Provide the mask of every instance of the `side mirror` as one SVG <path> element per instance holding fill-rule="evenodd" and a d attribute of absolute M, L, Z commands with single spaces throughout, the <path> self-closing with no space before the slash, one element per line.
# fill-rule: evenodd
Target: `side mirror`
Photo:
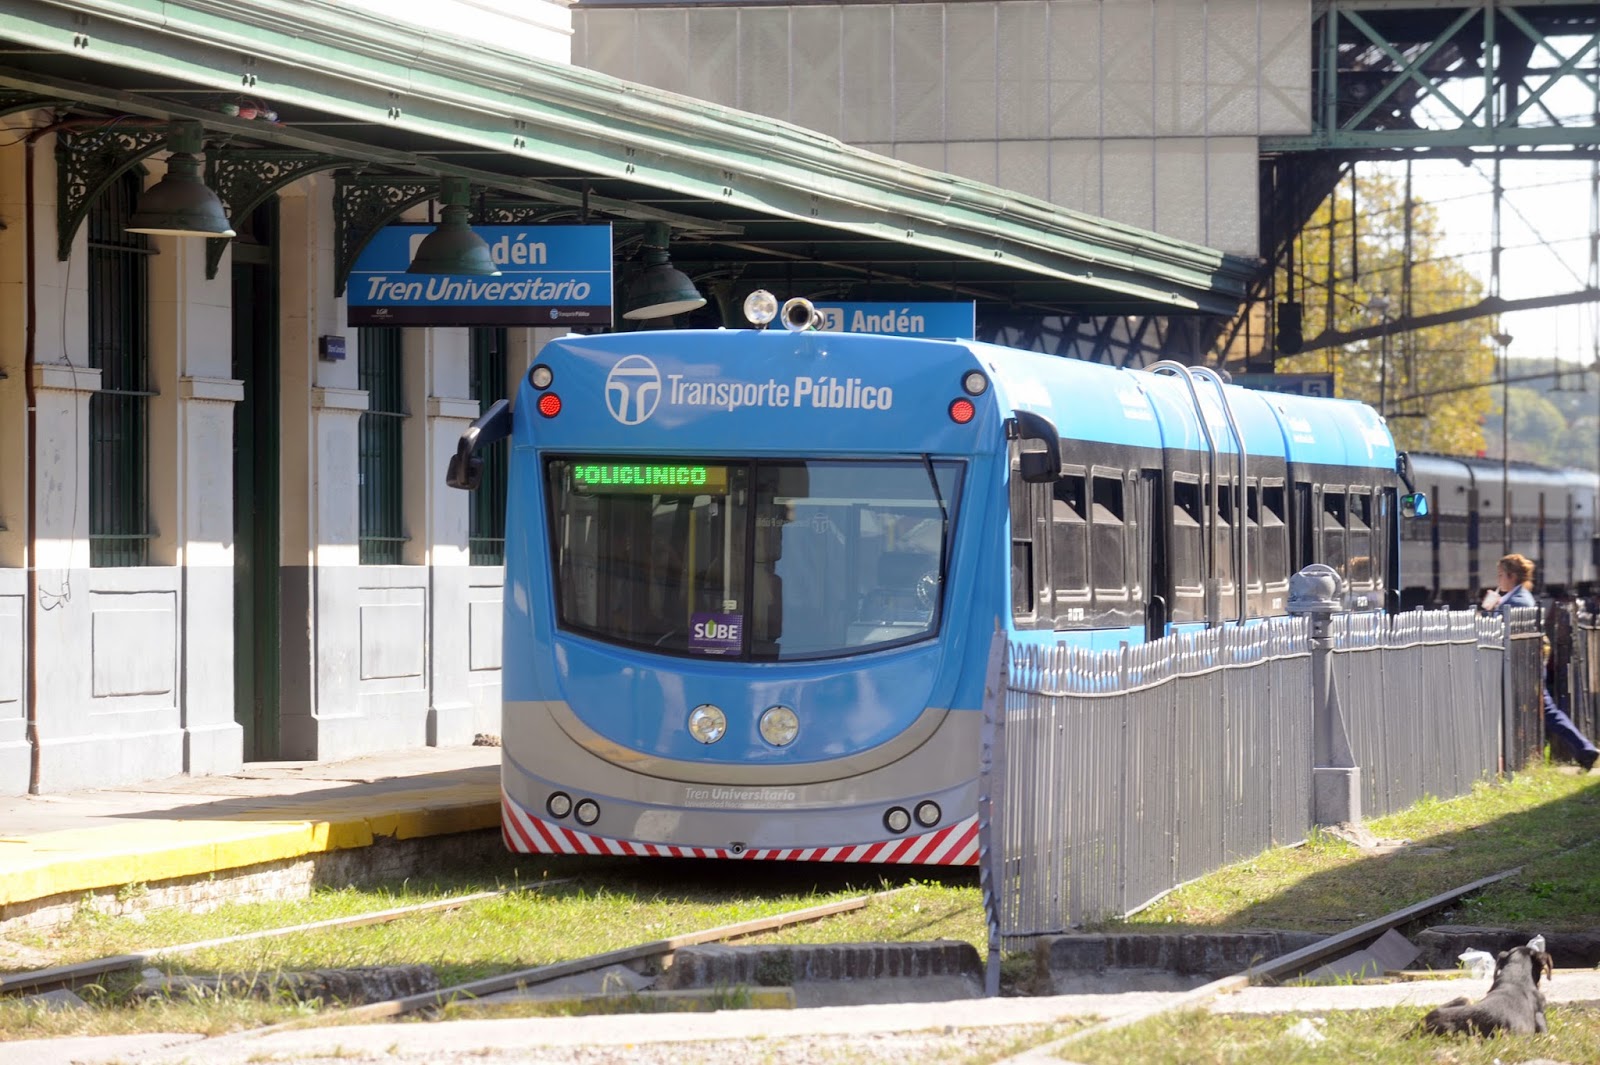
<path fill-rule="evenodd" d="M 1403 495 L 1400 500 L 1400 509 L 1403 517 L 1407 518 L 1426 517 L 1429 512 L 1429 504 L 1425 493 L 1416 492 Z"/>
<path fill-rule="evenodd" d="M 482 447 L 495 443 L 510 435 L 512 419 L 509 401 L 501 398 L 464 430 L 458 443 L 457 453 L 450 459 L 446 474 L 446 486 L 471 491 L 477 489 L 481 481 L 482 461 L 478 454 Z"/>
<path fill-rule="evenodd" d="M 1060 477 L 1061 469 L 1060 436 L 1054 424 L 1048 419 L 1036 413 L 1019 410 L 1014 413 L 1007 426 L 1008 437 L 1024 441 L 1036 441 L 1043 444 L 1043 451 L 1023 451 L 1019 458 L 1021 479 L 1028 483 L 1052 483 Z"/>

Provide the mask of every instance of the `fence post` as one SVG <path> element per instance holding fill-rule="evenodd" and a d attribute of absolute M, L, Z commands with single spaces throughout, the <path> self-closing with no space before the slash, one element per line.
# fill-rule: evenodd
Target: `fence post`
<path fill-rule="evenodd" d="M 1313 823 L 1322 826 L 1361 821 L 1360 798 L 1361 793 L 1360 770 L 1353 757 L 1333 675 L 1331 655 L 1333 644 L 1331 625 L 1332 614 L 1343 611 L 1343 582 L 1337 571 L 1323 563 L 1313 563 L 1290 577 L 1288 612 L 1309 617 L 1313 709 L 1314 758 L 1313 773 Z"/>
<path fill-rule="evenodd" d="M 1005 633 L 998 623 L 992 639 L 985 679 L 978 805 L 980 854 L 979 859 L 981 885 L 988 928 L 988 941 L 985 992 L 988 997 L 997 997 L 1000 991 L 1001 933 L 1000 910 L 1005 858 L 1004 834 L 995 822 L 1004 809 L 1004 765 L 1005 707 L 1008 665 L 1008 645 Z"/>

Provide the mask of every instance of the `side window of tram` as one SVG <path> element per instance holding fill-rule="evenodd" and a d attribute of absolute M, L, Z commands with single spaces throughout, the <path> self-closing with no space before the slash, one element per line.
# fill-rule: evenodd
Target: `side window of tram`
<path fill-rule="evenodd" d="M 1095 476 L 1093 480 L 1093 532 L 1092 557 L 1096 600 L 1103 607 L 1115 609 L 1117 604 L 1126 600 L 1128 584 L 1126 549 L 1126 512 L 1122 480 L 1117 477 Z"/>
<path fill-rule="evenodd" d="M 1233 484 L 1219 484 L 1216 489 L 1217 523 L 1217 556 L 1214 563 L 1215 575 L 1219 583 L 1223 602 L 1221 608 L 1223 617 L 1237 617 L 1234 583 L 1236 552 L 1234 537 L 1237 529 Z"/>
<path fill-rule="evenodd" d="M 1205 621 L 1203 587 L 1204 571 L 1202 529 L 1201 487 L 1197 478 L 1190 479 L 1175 477 L 1172 483 L 1172 495 L 1169 570 L 1173 593 L 1170 618 L 1174 622 Z"/>
<path fill-rule="evenodd" d="M 1020 464 L 1013 460 L 1010 481 L 1010 514 L 1011 536 L 1010 578 L 1013 615 L 1017 620 L 1032 619 L 1036 608 L 1034 590 L 1036 586 L 1034 564 L 1033 519 L 1031 503 L 1031 486 L 1020 478 Z"/>
<path fill-rule="evenodd" d="M 1051 583 L 1055 605 L 1053 615 L 1057 629 L 1080 625 L 1087 620 L 1087 606 L 1090 594 L 1088 573 L 1089 563 L 1089 531 L 1085 476 L 1081 473 L 1068 473 L 1053 483 L 1051 497 L 1051 552 L 1050 557 Z"/>
<path fill-rule="evenodd" d="M 1350 492 L 1347 497 L 1347 565 L 1345 575 L 1351 585 L 1362 588 L 1372 588 L 1374 576 L 1372 522 L 1372 497 L 1369 492 Z"/>
<path fill-rule="evenodd" d="M 1288 530 L 1285 520 L 1285 488 L 1281 485 L 1251 486 L 1248 491 L 1247 542 L 1249 577 L 1252 600 L 1255 604 L 1252 614 L 1265 615 L 1282 613 L 1286 602 L 1285 595 L 1289 571 L 1288 544 Z M 1278 606 L 1271 606 L 1275 598 Z"/>
<path fill-rule="evenodd" d="M 1317 560 L 1326 564 L 1343 574 L 1346 570 L 1348 555 L 1346 539 L 1347 496 L 1344 491 L 1325 487 L 1323 491 L 1319 531 L 1319 556 Z"/>

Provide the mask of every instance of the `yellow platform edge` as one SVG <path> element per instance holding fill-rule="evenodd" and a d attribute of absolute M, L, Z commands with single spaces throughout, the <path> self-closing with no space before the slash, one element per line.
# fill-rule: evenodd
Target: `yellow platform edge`
<path fill-rule="evenodd" d="M 499 788 L 459 785 L 341 802 L 337 813 L 324 807 L 268 807 L 217 819 L 130 819 L 116 826 L 66 830 L 27 836 L 0 836 L 0 906 L 135 884 L 151 884 L 371 845 L 379 839 L 415 839 L 500 827 Z"/>

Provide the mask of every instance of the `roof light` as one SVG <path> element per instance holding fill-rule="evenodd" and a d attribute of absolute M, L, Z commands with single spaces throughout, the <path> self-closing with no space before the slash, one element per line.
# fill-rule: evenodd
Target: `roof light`
<path fill-rule="evenodd" d="M 540 414 L 547 418 L 552 418 L 559 414 L 562 408 L 562 402 L 558 394 L 552 392 L 548 392 L 539 397 L 538 408 Z"/>
<path fill-rule="evenodd" d="M 763 328 L 777 316 L 778 304 L 775 296 L 766 290 L 757 289 L 749 294 L 744 300 L 743 309 L 746 318 L 753 324 Z"/>
<path fill-rule="evenodd" d="M 971 400 L 966 398 L 958 398 L 950 403 L 948 411 L 950 417 L 955 423 L 964 425 L 972 421 L 975 416 L 976 410 L 975 406 Z"/>

